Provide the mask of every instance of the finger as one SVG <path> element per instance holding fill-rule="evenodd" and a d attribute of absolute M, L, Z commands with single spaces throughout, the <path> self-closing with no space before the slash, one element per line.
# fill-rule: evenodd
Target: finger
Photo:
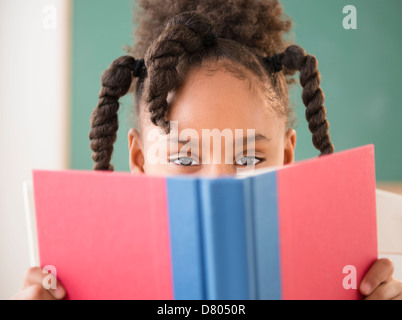
<path fill-rule="evenodd" d="M 395 278 L 395 280 L 399 285 L 399 293 L 395 298 L 394 296 L 393 300 L 402 300 L 402 281 L 396 280 Z"/>
<path fill-rule="evenodd" d="M 365 298 L 365 300 L 391 300 L 397 298 L 401 293 L 401 283 L 393 279 L 391 281 L 385 282 L 381 284 L 377 287 L 374 290 L 370 295 Z"/>
<path fill-rule="evenodd" d="M 56 289 L 51 288 L 47 289 L 49 293 L 53 295 L 57 299 L 62 299 L 65 297 L 66 293 L 65 289 L 61 284 L 53 275 L 48 273 L 44 273 L 42 268 L 37 267 L 33 267 L 28 269 L 25 275 L 24 280 L 23 288 L 25 288 L 34 285 L 40 285 L 45 291 L 44 284 L 44 280 L 52 281 L 56 283 Z"/>
<path fill-rule="evenodd" d="M 13 300 L 56 300 L 56 298 L 40 285 L 39 284 L 35 284 L 27 287 L 18 292 L 18 293 L 11 298 Z"/>
<path fill-rule="evenodd" d="M 380 284 L 387 281 L 391 279 L 394 271 L 394 267 L 392 261 L 388 259 L 384 258 L 376 261 L 369 270 L 364 277 L 360 285 L 360 291 L 363 295 L 367 296 L 371 294 Z"/>
<path fill-rule="evenodd" d="M 23 284 L 23 288 L 36 284 L 42 284 L 43 279 L 43 275 L 44 275 L 41 268 L 37 267 L 30 267 L 26 272 L 24 276 Z"/>

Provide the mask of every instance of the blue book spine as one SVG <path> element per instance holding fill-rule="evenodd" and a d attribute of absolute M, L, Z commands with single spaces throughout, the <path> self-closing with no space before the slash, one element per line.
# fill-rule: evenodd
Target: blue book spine
<path fill-rule="evenodd" d="M 256 258 L 255 243 L 255 235 L 254 216 L 254 198 L 252 192 L 252 178 L 246 178 L 243 180 L 244 186 L 244 203 L 245 209 L 244 213 L 245 217 L 246 237 L 247 250 L 248 272 L 249 298 L 251 300 L 255 300 L 258 298 L 257 289 Z"/>
<path fill-rule="evenodd" d="M 255 261 L 257 280 L 257 298 L 261 300 L 278 300 L 282 298 L 281 289 L 280 258 L 279 241 L 278 206 L 277 176 L 276 171 L 266 173 L 252 177 L 252 188 L 254 212 L 254 225 Z"/>
<path fill-rule="evenodd" d="M 249 265 L 249 261 L 250 257 L 247 251 L 250 246 L 248 242 L 250 238 L 247 234 L 247 225 L 246 212 L 249 207 L 250 202 L 244 198 L 250 193 L 245 191 L 248 185 L 243 179 L 226 178 L 212 179 L 200 179 L 200 199 L 202 199 L 202 210 L 201 217 L 202 223 L 204 258 L 204 265 L 206 284 L 206 299 L 215 300 L 245 300 L 253 298 L 252 287 L 250 283 L 250 276 L 253 272 Z"/>
<path fill-rule="evenodd" d="M 202 236 L 201 231 L 201 225 L 199 193 L 198 187 L 199 183 L 198 179 L 187 177 L 167 177 L 168 210 L 170 237 L 171 254 L 173 278 L 173 293 L 174 299 L 181 300 L 202 300 L 206 299 L 205 290 L 205 285 Z"/>

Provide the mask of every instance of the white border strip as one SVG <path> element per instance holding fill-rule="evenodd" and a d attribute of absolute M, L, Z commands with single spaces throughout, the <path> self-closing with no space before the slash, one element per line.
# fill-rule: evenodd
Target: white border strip
<path fill-rule="evenodd" d="M 33 185 L 31 181 L 23 181 L 23 194 L 24 198 L 25 214 L 26 226 L 28 242 L 30 262 L 30 267 L 35 267 L 40 266 L 39 252 L 38 243 L 36 221 L 35 207 L 33 189 Z"/>

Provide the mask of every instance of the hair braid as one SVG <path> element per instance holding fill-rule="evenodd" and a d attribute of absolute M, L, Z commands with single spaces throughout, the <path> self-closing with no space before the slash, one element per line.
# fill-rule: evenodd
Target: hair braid
<path fill-rule="evenodd" d="M 168 107 L 167 97 L 169 92 L 175 89 L 178 85 L 180 80 L 177 69 L 180 61 L 186 54 L 190 56 L 201 52 L 216 42 L 217 37 L 213 30 L 212 23 L 208 17 L 196 12 L 186 12 L 175 16 L 166 26 L 162 33 L 150 47 L 145 54 L 145 63 L 147 68 L 148 76 L 145 80 L 144 88 L 144 98 L 148 106 L 152 123 L 162 128 L 167 134 L 170 130 L 169 123 L 166 118 Z"/>
<path fill-rule="evenodd" d="M 312 140 L 315 147 L 321 152 L 320 156 L 333 153 L 334 151 L 334 146 L 330 140 L 329 129 L 329 123 L 326 118 L 326 109 L 323 105 L 325 97 L 324 93 L 319 86 L 321 78 L 318 68 L 318 63 L 316 58 L 311 55 L 306 55 L 304 50 L 300 46 L 292 45 L 287 48 L 283 53 L 279 55 L 281 59 L 281 63 L 287 68 L 291 70 L 300 70 L 300 83 L 303 88 L 302 99 L 306 107 L 305 115 L 309 125 L 309 129 L 312 134 Z"/>
<path fill-rule="evenodd" d="M 93 111 L 91 115 L 91 129 L 89 134 L 90 142 L 90 146 L 93 152 L 92 157 L 95 163 L 94 170 L 108 170 L 113 171 L 113 167 L 110 163 L 113 150 L 113 145 L 116 139 L 116 133 L 118 129 L 118 119 L 117 112 L 119 108 L 119 98 L 125 95 L 131 87 L 133 71 L 135 76 L 141 76 L 144 70 L 138 67 L 140 64 L 132 56 L 122 56 L 115 60 L 102 75 L 101 82 L 102 87 L 99 93 L 99 98 L 97 106 Z"/>

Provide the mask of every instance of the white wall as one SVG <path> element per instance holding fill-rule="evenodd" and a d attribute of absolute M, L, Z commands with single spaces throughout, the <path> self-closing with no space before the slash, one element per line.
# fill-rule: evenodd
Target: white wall
<path fill-rule="evenodd" d="M 69 29 L 70 5 L 68 0 L 0 0 L 0 209 L 0 299 L 9 299 L 21 286 L 24 272 L 29 266 L 29 257 L 24 215 L 24 207 L 22 193 L 22 181 L 31 179 L 32 168 L 45 169 L 64 169 L 68 167 L 68 142 L 67 129 L 69 125 L 69 60 L 70 50 L 69 45 L 70 33 Z"/>

